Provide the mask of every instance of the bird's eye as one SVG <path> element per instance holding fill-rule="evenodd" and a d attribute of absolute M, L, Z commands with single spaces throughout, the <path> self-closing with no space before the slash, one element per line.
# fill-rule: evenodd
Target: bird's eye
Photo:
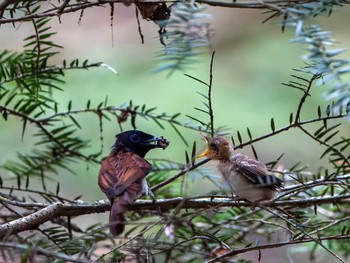
<path fill-rule="evenodd" d="M 216 149 L 217 147 L 217 145 L 216 144 L 212 142 L 212 144 L 211 142 L 209 146 L 213 149 Z"/>
<path fill-rule="evenodd" d="M 136 143 L 140 142 L 140 136 L 136 134 L 132 134 L 130 137 L 131 142 Z"/>

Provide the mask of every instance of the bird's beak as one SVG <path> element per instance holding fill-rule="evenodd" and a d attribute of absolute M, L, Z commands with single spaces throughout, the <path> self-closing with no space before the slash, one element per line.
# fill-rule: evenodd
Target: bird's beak
<path fill-rule="evenodd" d="M 196 157 L 197 158 L 206 157 L 210 155 L 210 148 L 208 147 L 206 151 Z"/>
<path fill-rule="evenodd" d="M 210 150 L 209 145 L 206 150 L 206 151 L 196 157 L 197 158 L 206 157 L 210 155 Z M 205 141 L 208 146 L 208 142 L 209 139 L 207 135 L 203 133 L 200 133 L 202 138 L 204 139 L 202 140 L 206 140 Z"/>

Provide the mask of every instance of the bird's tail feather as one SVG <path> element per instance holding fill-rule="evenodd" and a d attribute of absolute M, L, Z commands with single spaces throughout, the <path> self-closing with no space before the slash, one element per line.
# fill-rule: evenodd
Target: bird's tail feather
<path fill-rule="evenodd" d="M 119 235 L 124 231 L 125 227 L 125 219 L 123 214 L 127 211 L 127 208 L 129 204 L 130 204 L 136 199 L 141 196 L 142 192 L 142 188 L 139 183 L 134 183 L 129 186 L 123 193 L 123 194 L 115 198 L 114 199 L 112 203 L 109 219 L 109 226 L 111 234 L 115 236 Z"/>
<path fill-rule="evenodd" d="M 124 213 L 127 209 L 121 197 L 118 197 L 113 200 L 113 203 L 111 207 L 109 218 L 109 228 L 112 235 L 117 236 L 121 234 L 124 231 L 125 227 L 125 222 Z"/>

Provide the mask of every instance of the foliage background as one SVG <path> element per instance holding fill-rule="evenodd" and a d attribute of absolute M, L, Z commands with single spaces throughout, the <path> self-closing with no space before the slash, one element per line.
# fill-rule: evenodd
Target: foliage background
<path fill-rule="evenodd" d="M 79 25 L 79 14 L 70 14 L 62 16 L 62 24 L 54 19 L 49 23 L 58 34 L 53 37 L 54 41 L 65 47 L 53 63 L 61 64 L 63 59 L 74 57 L 83 59 L 88 57 L 91 62 L 103 62 L 117 69 L 119 76 L 103 68 L 75 71 L 67 74 L 65 80 L 67 85 L 64 92 L 57 92 L 55 98 L 63 109 L 71 99 L 74 103 L 72 108 L 84 108 L 88 99 L 93 99 L 92 104 L 104 101 L 107 95 L 109 103 L 117 106 L 131 100 L 136 104 L 144 104 L 171 113 L 197 114 L 193 108 L 200 105 L 199 98 L 196 92 L 204 89 L 198 84 L 182 74 L 186 73 L 204 80 L 208 78 L 208 66 L 210 62 L 210 50 L 199 57 L 199 63 L 183 72 L 176 72 L 169 79 L 164 73 L 158 74 L 149 73 L 155 66 L 154 55 L 160 48 L 157 32 L 157 26 L 151 22 L 140 21 L 146 44 L 141 44 L 133 8 L 117 4 L 113 28 L 110 27 L 109 9 L 103 8 L 87 9 Z M 217 126 L 225 125 L 234 128 L 230 131 L 243 130 L 248 126 L 256 136 L 270 131 L 270 120 L 273 116 L 277 127 L 288 123 L 289 113 L 294 110 L 300 97 L 299 93 L 280 84 L 289 80 L 292 69 L 303 66 L 301 56 L 305 53 L 301 44 L 288 43 L 295 36 L 291 28 L 282 33 L 279 25 L 270 23 L 260 24 L 266 17 L 261 11 L 208 8 L 207 13 L 213 14 L 212 25 L 215 32 L 212 38 L 212 50 L 216 50 L 214 66 L 213 100 Z M 323 150 L 318 144 L 310 140 L 297 131 L 291 131 L 254 145 L 262 162 L 275 159 L 282 153 L 286 153 L 279 165 L 288 168 L 300 160 L 309 165 L 309 170 L 314 172 L 323 161 L 318 160 Z M 65 172 L 59 173 L 58 179 L 61 184 L 61 193 L 70 198 L 81 195 L 84 200 L 106 199 L 97 186 L 98 165 L 87 165 L 83 163 L 77 163 L 74 169 L 76 175 Z M 0 163 L 14 157 L 17 151 L 29 151 L 33 140 L 29 125 L 23 141 L 20 140 L 22 131 L 18 129 L 19 120 L 12 118 L 3 126 L 0 119 L 0 138 L 1 148 Z M 147 158 L 167 158 L 184 163 L 184 151 L 191 148 L 182 143 L 174 131 L 170 129 L 164 131 L 152 122 L 141 121 L 137 128 L 169 138 L 171 145 L 166 151 L 153 151 Z M 350 30 L 347 26 L 350 7 L 345 7 L 336 15 L 316 19 L 320 25 L 331 31 L 342 47 L 350 47 Z M 31 25 L 23 23 L 13 28 L 11 24 L 2 25 L 0 31 L 0 49 L 22 50 L 22 39 L 33 32 Z M 80 137 L 91 140 L 91 153 L 99 146 L 98 119 L 85 116 L 81 122 L 83 129 L 79 130 Z M 328 105 L 321 94 L 327 89 L 326 85 L 314 88 L 303 116 L 306 118 L 315 116 L 318 105 Z M 190 194 L 205 194 L 216 187 L 210 182 L 203 179 L 195 172 L 189 181 Z M 111 122 L 104 127 L 104 155 L 108 154 L 110 145 L 114 143 L 114 135 L 120 132 L 117 123 Z M 93 214 L 79 218 L 79 222 L 86 225 L 96 222 L 107 222 L 107 214 Z M 189 142 L 196 140 L 198 145 L 203 145 L 198 132 L 182 130 Z M 346 123 L 342 126 L 343 132 L 348 133 L 350 125 Z M 345 52 L 341 57 L 350 57 L 349 52 Z M 249 149 L 242 151 L 252 155 Z M 197 187 L 199 183 L 204 187 Z"/>

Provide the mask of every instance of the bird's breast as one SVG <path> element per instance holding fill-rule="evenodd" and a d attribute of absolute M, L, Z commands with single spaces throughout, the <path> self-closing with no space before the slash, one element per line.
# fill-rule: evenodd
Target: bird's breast
<path fill-rule="evenodd" d="M 246 199 L 252 202 L 259 200 L 266 199 L 272 199 L 276 194 L 275 190 L 263 188 L 253 184 L 247 180 L 244 176 L 238 172 L 233 163 L 227 164 L 229 163 L 219 163 L 218 169 L 223 176 L 224 180 L 225 188 L 228 188 L 235 194 L 240 198 Z"/>
<path fill-rule="evenodd" d="M 226 163 L 220 162 L 218 165 L 218 169 L 223 176 L 225 181 L 224 183 L 229 185 L 228 186 L 235 192 L 236 192 L 239 190 L 240 186 L 244 184 L 244 178 L 243 178 L 240 176 L 235 168 L 233 163 Z"/>

